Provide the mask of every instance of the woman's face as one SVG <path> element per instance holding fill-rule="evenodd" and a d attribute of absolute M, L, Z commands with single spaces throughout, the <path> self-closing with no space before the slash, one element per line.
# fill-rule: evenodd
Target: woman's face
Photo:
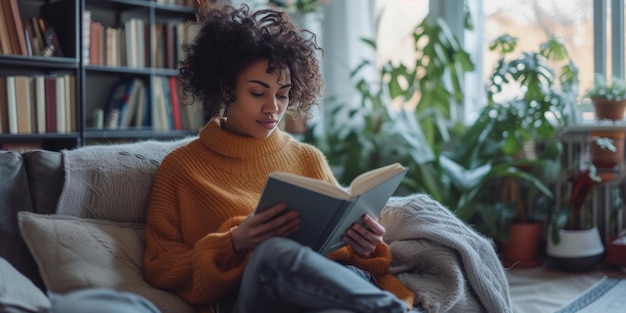
<path fill-rule="evenodd" d="M 289 101 L 289 93 L 291 86 L 291 79 L 289 69 L 281 68 L 272 73 L 267 73 L 268 65 L 268 60 L 260 60 L 255 62 L 241 72 L 238 78 L 234 91 L 235 101 L 227 107 L 227 119 L 225 125 L 225 130 L 237 134 L 259 138 L 267 138 L 277 128 L 278 124 L 285 112 Z"/>

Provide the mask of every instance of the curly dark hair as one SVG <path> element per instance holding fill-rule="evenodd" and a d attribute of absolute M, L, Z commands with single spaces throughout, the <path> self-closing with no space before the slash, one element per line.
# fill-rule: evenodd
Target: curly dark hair
<path fill-rule="evenodd" d="M 224 107 L 234 102 L 234 90 L 239 74 L 247 67 L 260 59 L 267 59 L 269 63 L 268 73 L 273 73 L 281 67 L 289 68 L 291 76 L 291 86 L 287 110 L 292 112 L 296 116 L 307 115 L 313 105 L 317 105 L 316 98 L 322 95 L 324 84 L 316 54 L 318 50 L 323 57 L 323 49 L 317 44 L 315 34 L 299 28 L 284 12 L 271 9 L 264 9 L 253 11 L 244 3 L 238 10 L 227 4 L 202 6 L 198 12 L 198 22 L 201 27 L 194 41 L 184 47 L 186 58 L 180 62 L 179 78 L 186 93 L 201 101 L 206 120 L 220 115 Z"/>

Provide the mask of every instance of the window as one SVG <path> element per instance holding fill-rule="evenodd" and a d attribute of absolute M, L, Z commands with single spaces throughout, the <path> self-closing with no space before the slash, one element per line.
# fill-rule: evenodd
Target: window
<path fill-rule="evenodd" d="M 455 31 L 457 35 L 472 56 L 476 66 L 476 72 L 471 74 L 478 76 L 467 79 L 466 91 L 465 120 L 471 120 L 480 107 L 484 106 L 484 86 L 499 56 L 487 50 L 490 41 L 503 34 L 508 34 L 519 39 L 519 51 L 531 50 L 536 51 L 541 43 L 551 34 L 559 36 L 564 42 L 572 59 L 579 68 L 580 98 L 593 82 L 594 73 L 603 73 L 607 76 L 624 77 L 624 43 L 625 39 L 624 22 L 624 0 L 527 0 L 509 1 L 487 0 L 466 1 L 474 27 L 474 31 Z M 378 52 L 377 61 L 381 64 L 388 60 L 401 61 L 411 57 L 412 48 L 410 35 L 414 27 L 430 12 L 447 20 L 449 24 L 458 22 L 458 15 L 449 14 L 460 9 L 461 0 L 440 0 L 435 2 L 426 0 L 377 0 L 378 26 Z M 592 112 L 590 105 L 582 103 L 581 111 Z M 594 117 L 584 113 L 583 118 L 589 119 Z M 432 10 L 438 6 L 444 9 Z"/>

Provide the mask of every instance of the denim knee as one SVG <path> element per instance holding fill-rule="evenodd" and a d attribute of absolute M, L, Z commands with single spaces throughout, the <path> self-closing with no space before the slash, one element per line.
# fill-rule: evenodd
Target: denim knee
<path fill-rule="evenodd" d="M 61 295 L 60 294 L 50 293 L 51 305 L 51 313 L 83 313 L 87 312 L 94 313 L 107 313 L 111 312 L 122 313 L 160 313 L 160 310 L 148 300 L 141 296 L 133 293 L 117 291 L 112 289 L 100 288 L 91 288 L 76 291 Z"/>

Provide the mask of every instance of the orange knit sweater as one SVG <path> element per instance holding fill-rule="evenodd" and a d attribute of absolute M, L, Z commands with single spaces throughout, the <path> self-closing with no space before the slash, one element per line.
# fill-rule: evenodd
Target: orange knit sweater
<path fill-rule="evenodd" d="M 208 305 L 217 302 L 238 286 L 251 251 L 234 253 L 231 241 L 231 231 L 248 215 L 254 211 L 268 175 L 275 171 L 284 171 L 337 183 L 323 154 L 313 146 L 293 140 L 289 135 L 276 130 L 266 139 L 239 136 L 222 130 L 223 119 L 214 119 L 201 130 L 198 139 L 171 152 L 163 161 L 156 174 L 149 203 L 145 235 L 146 247 L 144 258 L 145 280 L 157 287 L 173 291 L 186 301 L 197 306 L 199 311 L 208 311 Z M 359 258 L 348 246 L 327 255 L 333 259 L 352 264 L 373 274 L 383 288 L 392 292 L 412 306 L 414 295 L 388 272 L 391 256 L 388 246 L 382 244 L 377 249 L 374 257 L 367 259 Z"/>

